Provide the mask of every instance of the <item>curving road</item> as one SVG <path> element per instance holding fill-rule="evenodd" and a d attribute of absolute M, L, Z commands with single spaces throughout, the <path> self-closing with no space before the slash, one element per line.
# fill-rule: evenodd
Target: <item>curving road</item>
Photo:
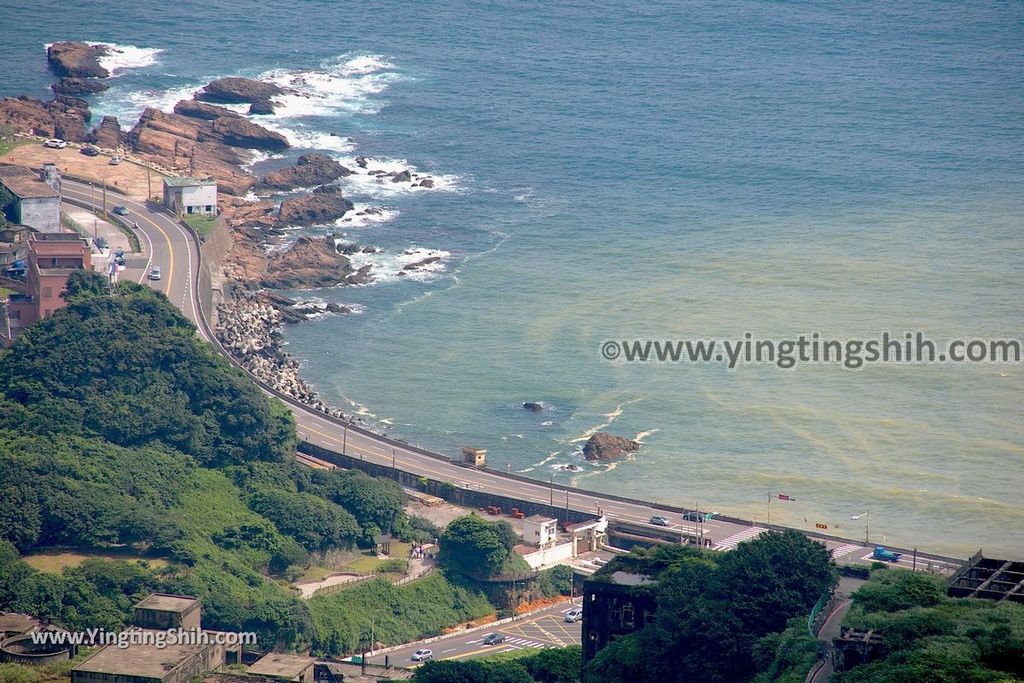
<path fill-rule="evenodd" d="M 668 512 L 665 506 L 623 500 L 603 494 L 505 474 L 500 472 L 463 467 L 442 456 L 384 437 L 324 415 L 293 401 L 283 399 L 293 414 L 299 436 L 306 441 L 326 449 L 413 474 L 451 483 L 455 486 L 500 494 L 520 500 L 553 505 L 592 514 L 599 510 L 610 519 L 646 525 L 652 516 L 661 515 L 672 520 L 667 528 L 680 533 L 693 528 L 694 524 L 681 521 L 678 510 Z M 130 213 L 128 219 L 137 222 L 153 265 L 162 267 L 163 280 L 149 284 L 162 291 L 196 324 L 200 336 L 222 351 L 209 329 L 198 302 L 199 246 L 192 233 L 171 216 L 142 202 L 108 193 L 108 209 L 115 204 L 125 205 Z M 703 524 L 704 535 L 712 539 L 715 549 L 728 551 L 741 541 L 756 537 L 765 529 L 746 523 L 716 519 Z M 820 539 L 831 549 L 840 563 L 864 562 L 872 549 L 866 544 L 838 539 Z M 99 207 L 98 192 L 88 184 L 63 179 L 62 195 L 75 203 Z M 916 568 L 929 567 L 951 571 L 961 563 L 957 559 L 922 554 L 917 555 Z M 899 562 L 900 566 L 910 567 L 914 561 L 907 553 Z"/>

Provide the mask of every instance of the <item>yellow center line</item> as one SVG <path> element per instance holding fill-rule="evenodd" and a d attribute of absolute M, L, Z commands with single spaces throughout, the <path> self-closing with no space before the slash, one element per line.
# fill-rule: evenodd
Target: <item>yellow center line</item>
<path fill-rule="evenodd" d="M 162 235 L 167 243 L 169 263 L 168 264 L 168 276 L 166 282 L 165 293 L 170 299 L 171 287 L 173 282 L 174 270 L 174 253 L 172 244 L 168 234 L 155 222 L 150 219 L 144 214 L 136 212 L 137 216 L 151 225 Z M 95 207 L 94 199 L 88 194 L 75 188 L 68 188 L 65 190 L 72 194 L 77 194 L 80 198 L 84 198 Z"/>

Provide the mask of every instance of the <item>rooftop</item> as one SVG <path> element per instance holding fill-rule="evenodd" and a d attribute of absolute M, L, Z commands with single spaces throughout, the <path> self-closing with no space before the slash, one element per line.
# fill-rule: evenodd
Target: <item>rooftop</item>
<path fill-rule="evenodd" d="M 168 671 L 174 668 L 184 660 L 200 652 L 208 646 L 175 644 L 160 648 L 152 644 L 132 644 L 125 648 L 120 648 L 115 645 L 106 646 L 73 668 L 77 671 L 158 679 L 162 679 Z"/>
<path fill-rule="evenodd" d="M 74 232 L 66 232 L 50 233 L 36 232 L 31 235 L 31 240 L 35 242 L 43 241 L 48 242 L 80 242 L 84 241 L 83 237 L 79 234 Z"/>
<path fill-rule="evenodd" d="M 181 176 L 183 177 L 164 177 L 163 182 L 166 187 L 180 187 L 195 186 L 216 185 L 216 181 L 212 178 L 202 178 Z"/>
<path fill-rule="evenodd" d="M 199 602 L 196 597 L 159 593 L 153 593 L 148 596 L 133 606 L 137 609 L 145 609 L 175 612 L 187 612 L 191 607 Z"/>
<path fill-rule="evenodd" d="M 40 179 L 38 175 L 26 167 L 13 164 L 0 164 L 0 182 L 21 199 L 30 198 L 55 198 L 59 196 L 55 190 Z"/>
<path fill-rule="evenodd" d="M 250 674 L 278 677 L 293 678 L 298 676 L 315 662 L 314 658 L 305 656 L 274 653 L 269 653 L 250 666 L 246 671 Z"/>
<path fill-rule="evenodd" d="M 525 518 L 524 521 L 540 524 L 541 523 L 557 523 L 557 519 L 553 518 L 537 514 L 539 515 L 531 515 Z"/>

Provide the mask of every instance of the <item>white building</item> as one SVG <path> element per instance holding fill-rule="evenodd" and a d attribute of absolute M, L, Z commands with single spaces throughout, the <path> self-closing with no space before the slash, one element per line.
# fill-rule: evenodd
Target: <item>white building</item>
<path fill-rule="evenodd" d="M 10 193 L 11 197 L 10 205 L 7 209 L 8 217 L 15 223 L 29 226 L 42 233 L 62 233 L 60 210 L 60 194 L 36 173 L 25 167 L 12 164 L 0 164 L 0 185 Z"/>
<path fill-rule="evenodd" d="M 553 544 L 557 539 L 557 520 L 539 515 L 533 515 L 523 519 L 523 530 L 524 542 L 531 545 L 535 545 L 543 548 Z"/>
<path fill-rule="evenodd" d="M 163 179 L 163 201 L 164 205 L 179 215 L 190 214 L 197 214 L 215 216 L 217 212 L 217 186 L 215 180 L 190 177 L 168 177 Z"/>

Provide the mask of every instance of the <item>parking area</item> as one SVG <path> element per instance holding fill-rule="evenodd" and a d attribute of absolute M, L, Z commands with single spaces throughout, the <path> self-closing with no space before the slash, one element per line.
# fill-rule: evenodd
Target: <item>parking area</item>
<path fill-rule="evenodd" d="M 581 644 L 582 622 L 565 622 L 565 613 L 579 606 L 578 601 L 574 603 L 565 602 L 542 610 L 532 615 L 487 629 L 475 630 L 471 633 L 458 634 L 428 643 L 421 642 L 411 643 L 388 653 L 368 658 L 369 663 L 402 667 L 414 667 L 420 664 L 411 658 L 418 649 L 430 648 L 433 659 L 461 659 L 485 656 L 511 650 L 555 648 Z M 504 642 L 489 644 L 484 642 L 492 632 L 504 635 Z"/>

